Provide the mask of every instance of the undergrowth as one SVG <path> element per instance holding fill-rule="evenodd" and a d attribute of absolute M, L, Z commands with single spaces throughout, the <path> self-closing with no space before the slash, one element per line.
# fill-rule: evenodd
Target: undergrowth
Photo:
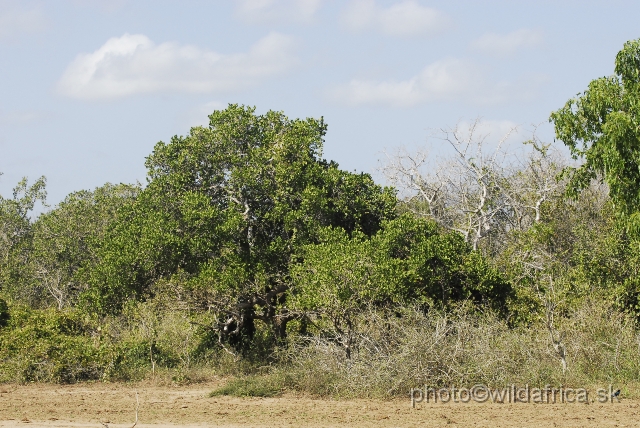
<path fill-rule="evenodd" d="M 279 395 L 283 392 L 284 383 L 279 376 L 271 375 L 262 376 L 256 375 L 250 375 L 242 378 L 235 378 L 229 381 L 223 386 L 213 391 L 209 395 L 210 397 L 226 395 L 245 397 L 271 397 Z"/>
<path fill-rule="evenodd" d="M 265 361 L 266 349 L 257 349 L 254 356 L 234 356 L 218 346 L 208 330 L 197 326 L 186 313 L 166 313 L 153 321 L 129 314 L 118 319 L 93 320 L 75 311 L 37 310 L 10 305 L 8 322 L 0 328 L 0 382 L 32 382 L 129 381 L 152 380 L 161 383 L 191 383 L 223 378 L 229 380 L 211 394 L 221 395 L 272 397 L 286 392 L 323 397 L 352 398 L 387 398 L 406 395 L 409 390 L 417 387 L 470 386 L 481 383 L 493 388 L 508 385 L 600 387 L 610 384 L 620 386 L 628 395 L 640 379 L 640 342 L 634 321 L 600 301 L 586 301 L 570 314 L 557 319 L 556 328 L 566 349 L 567 370 L 563 372 L 561 362 L 552 344 L 547 326 L 541 321 L 514 327 L 503 318 L 465 306 L 446 312 L 403 309 L 389 312 L 372 310 L 361 312 L 356 321 L 351 358 L 347 358 L 341 337 L 317 323 L 304 334 L 291 333 L 286 344 L 272 350 L 269 358 Z"/>

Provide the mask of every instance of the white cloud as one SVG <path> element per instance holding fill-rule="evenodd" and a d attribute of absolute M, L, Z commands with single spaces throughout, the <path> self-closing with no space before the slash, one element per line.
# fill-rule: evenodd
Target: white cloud
<path fill-rule="evenodd" d="M 353 106 L 362 105 L 382 105 L 396 107 L 409 107 L 430 102 L 441 102 L 460 101 L 474 104 L 487 105 L 501 104 L 515 100 L 528 100 L 534 97 L 539 87 L 547 82 L 546 76 L 526 76 L 514 81 L 491 82 L 486 79 L 481 67 L 469 61 L 451 58 L 434 62 L 426 67 L 418 74 L 405 80 L 361 80 L 355 79 L 346 84 L 329 89 L 329 96 L 345 104 Z"/>
<path fill-rule="evenodd" d="M 236 14 L 239 18 L 248 23 L 263 23 L 274 24 L 294 22 L 299 23 L 310 22 L 320 8 L 323 0 L 236 0 Z"/>
<path fill-rule="evenodd" d="M 0 40 L 9 40 L 17 38 L 25 34 L 37 32 L 44 30 L 47 26 L 47 22 L 44 12 L 40 6 L 25 6 L 25 2 L 21 3 L 16 1 L 4 1 L 0 0 Z"/>
<path fill-rule="evenodd" d="M 472 48 L 491 55 L 501 57 L 511 55 L 524 48 L 528 48 L 535 47 L 541 44 L 543 40 L 543 36 L 540 31 L 528 29 L 521 29 L 504 35 L 493 33 L 488 33 L 475 40 L 471 44 Z"/>
<path fill-rule="evenodd" d="M 342 23 L 352 30 L 359 31 L 373 29 L 392 36 L 405 36 L 434 35 L 447 29 L 450 25 L 450 20 L 445 14 L 435 9 L 423 6 L 414 0 L 407 0 L 385 8 L 378 6 L 374 0 L 353 0 L 342 14 Z"/>
<path fill-rule="evenodd" d="M 457 98 L 474 89 L 479 83 L 471 63 L 455 59 L 447 59 L 432 63 L 423 69 L 419 74 L 408 79 L 399 81 L 395 80 L 378 81 L 364 80 L 353 80 L 347 84 L 333 89 L 331 93 L 334 97 L 351 105 L 372 104 L 378 104 L 402 107 L 412 106 L 424 102 L 449 100 Z"/>
<path fill-rule="evenodd" d="M 168 42 L 157 45 L 144 35 L 126 35 L 110 39 L 95 52 L 78 55 L 65 70 L 57 85 L 57 89 L 62 95 L 82 99 L 111 99 L 133 95 L 172 91 L 196 93 L 226 92 L 243 89 L 255 85 L 266 78 L 284 73 L 297 64 L 293 54 L 294 42 L 290 37 L 275 33 L 271 33 L 257 42 L 248 52 L 225 55 L 194 46 Z"/>

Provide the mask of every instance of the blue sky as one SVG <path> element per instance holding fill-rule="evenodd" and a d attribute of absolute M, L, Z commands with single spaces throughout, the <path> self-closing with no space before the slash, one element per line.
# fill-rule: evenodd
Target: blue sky
<path fill-rule="evenodd" d="M 208 123 L 206 115 L 230 102 L 256 106 L 259 112 L 282 110 L 290 117 L 324 117 L 329 126 L 323 155 L 340 163 L 343 168 L 374 173 L 385 149 L 424 145 L 432 130 L 482 117 L 484 131 L 497 138 L 512 126 L 521 126 L 517 138 L 525 139 L 532 124 L 542 124 L 539 135 L 550 140 L 554 134 L 547 122 L 549 114 L 586 87 L 591 79 L 612 74 L 615 55 L 626 41 L 640 37 L 640 1 L 506 1 L 262 0 L 212 1 L 78 0 L 58 1 L 0 0 L 0 173 L 0 194 L 6 197 L 21 176 L 48 178 L 49 203 L 55 204 L 71 191 L 94 188 L 105 183 L 145 181 L 144 159 L 157 142 L 188 133 L 190 126 Z"/>

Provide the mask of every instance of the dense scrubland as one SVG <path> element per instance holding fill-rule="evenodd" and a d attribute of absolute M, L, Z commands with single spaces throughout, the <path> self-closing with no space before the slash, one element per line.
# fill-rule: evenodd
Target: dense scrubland
<path fill-rule="evenodd" d="M 155 380 L 182 383 L 224 376 L 232 380 L 216 393 L 268 396 L 287 391 L 346 397 L 385 397 L 405 394 L 414 386 L 529 383 L 562 385 L 632 384 L 640 378 L 640 285 L 637 272 L 640 252 L 640 41 L 628 42 L 616 58 L 615 75 L 592 81 L 587 90 L 550 115 L 558 141 L 544 142 L 531 132 L 518 147 L 493 141 L 478 132 L 478 123 L 439 130 L 433 137 L 446 143 L 449 152 L 391 150 L 379 169 L 389 186 L 378 185 L 369 174 L 348 172 L 321 156 L 327 126 L 322 119 L 290 119 L 280 112 L 256 113 L 254 108 L 232 105 L 210 115 L 210 124 L 158 144 L 146 159 L 147 185 L 110 184 L 70 194 L 65 200 L 35 216 L 33 207 L 46 201 L 45 179 L 19 182 L 12 197 L 0 198 L 0 382 L 55 382 Z M 560 148 L 569 148 L 570 159 Z"/>

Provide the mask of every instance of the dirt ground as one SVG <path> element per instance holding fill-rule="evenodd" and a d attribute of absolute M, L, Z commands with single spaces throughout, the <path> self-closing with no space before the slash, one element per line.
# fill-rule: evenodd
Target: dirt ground
<path fill-rule="evenodd" d="M 136 427 L 171 427 L 176 426 L 209 427 L 401 427 L 407 426 L 436 427 L 600 427 L 604 426 L 631 427 L 640 426 L 640 400 L 624 400 L 620 403 L 562 404 L 495 404 L 489 403 L 451 404 L 422 404 L 413 410 L 408 397 L 404 400 L 324 400 L 294 396 L 285 396 L 277 398 L 260 398 L 208 397 L 208 393 L 215 388 L 217 384 L 201 384 L 182 387 L 144 385 L 97 384 L 65 385 L 0 385 L 0 427 L 34 426 L 53 427 L 102 427 L 101 422 L 110 427 L 131 427 L 135 421 L 136 391 L 139 399 L 139 420 Z"/>

